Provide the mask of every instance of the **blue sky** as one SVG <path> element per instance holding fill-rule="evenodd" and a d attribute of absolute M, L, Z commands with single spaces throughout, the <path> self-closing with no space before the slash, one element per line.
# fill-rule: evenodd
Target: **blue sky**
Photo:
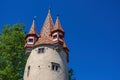
<path fill-rule="evenodd" d="M 56 14 L 59 14 L 59 17 L 61 21 L 62 26 L 66 33 L 65 38 L 67 42 L 70 52 L 69 51 L 70 59 L 69 66 L 74 69 L 74 73 L 77 79 L 78 80 L 120 80 L 120 1 L 118 0 L 1 0 L 0 3 L 0 29 L 1 31 L 3 25 L 7 24 L 11 24 L 12 25 L 18 22 L 24 23 L 26 26 L 25 32 L 26 31 L 27 33 L 31 25 L 33 17 L 37 15 L 36 25 L 37 23 L 37 31 L 40 32 L 41 26 L 42 26 L 47 14 L 49 6 L 51 6 L 51 13 L 54 21 L 54 23 L 56 18 Z"/>

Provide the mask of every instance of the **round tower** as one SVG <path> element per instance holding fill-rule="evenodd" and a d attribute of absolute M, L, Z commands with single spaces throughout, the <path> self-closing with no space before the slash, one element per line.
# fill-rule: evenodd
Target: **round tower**
<path fill-rule="evenodd" d="M 45 21 L 42 28 L 40 35 L 40 36 L 37 41 L 36 41 L 32 50 L 28 58 L 25 69 L 24 74 L 24 80 L 68 80 L 68 49 L 65 42 L 64 37 L 64 32 L 60 24 L 60 22 L 58 18 L 56 20 L 55 27 L 50 13 L 50 11 L 49 11 Z M 55 36 L 57 37 L 54 37 Z"/>

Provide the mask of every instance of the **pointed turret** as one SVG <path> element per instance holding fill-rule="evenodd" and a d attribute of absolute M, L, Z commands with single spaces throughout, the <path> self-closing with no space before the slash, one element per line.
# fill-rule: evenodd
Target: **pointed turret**
<path fill-rule="evenodd" d="M 61 25 L 58 15 L 57 17 L 55 25 L 55 29 L 54 27 L 53 32 L 56 31 L 60 31 L 64 33 L 64 31 L 61 26 Z"/>
<path fill-rule="evenodd" d="M 49 37 L 54 25 L 51 15 L 50 10 L 49 10 L 46 18 L 41 31 L 40 35 L 41 37 L 45 36 Z"/>
<path fill-rule="evenodd" d="M 35 21 L 36 17 L 34 17 L 31 27 L 26 37 L 26 38 L 31 35 L 33 35 L 37 37 L 38 37 L 38 35 L 36 31 L 36 26 Z"/>
<path fill-rule="evenodd" d="M 28 54 L 28 56 L 31 51 L 34 45 L 38 38 L 38 36 L 36 30 L 35 17 L 34 17 L 30 30 L 27 35 L 25 39 L 26 39 L 25 42 L 26 40 L 25 46 L 25 48 L 26 54 Z"/>
<path fill-rule="evenodd" d="M 33 34 L 37 35 L 36 29 L 35 18 L 34 18 L 29 32 L 27 33 L 29 34 Z"/>
<path fill-rule="evenodd" d="M 50 10 L 49 10 L 46 18 L 41 31 L 40 36 L 38 40 L 35 44 L 36 47 L 36 45 L 45 44 L 52 44 L 52 39 L 50 35 L 54 25 L 51 15 Z"/>
<path fill-rule="evenodd" d="M 58 44 L 63 45 L 64 41 L 64 31 L 61 26 L 60 21 L 58 17 L 58 15 L 56 21 L 54 28 L 51 33 L 53 40 L 52 40 L 54 44 Z"/>

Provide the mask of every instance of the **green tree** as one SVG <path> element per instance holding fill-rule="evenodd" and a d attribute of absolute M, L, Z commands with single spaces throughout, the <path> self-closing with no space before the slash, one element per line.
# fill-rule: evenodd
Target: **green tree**
<path fill-rule="evenodd" d="M 24 69 L 26 61 L 26 56 L 24 52 L 24 45 L 25 33 L 23 31 L 25 26 L 21 24 L 16 24 L 12 26 L 10 25 L 5 25 L 3 28 L 3 29 L 0 34 L 0 80 L 22 80 Z"/>
<path fill-rule="evenodd" d="M 76 80 L 76 78 L 74 76 L 74 72 L 72 68 L 71 69 L 70 68 L 68 72 L 69 76 L 69 80 Z"/>

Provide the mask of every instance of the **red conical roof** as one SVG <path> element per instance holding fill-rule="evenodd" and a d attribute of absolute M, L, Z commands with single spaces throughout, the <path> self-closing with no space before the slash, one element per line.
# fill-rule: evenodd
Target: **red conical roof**
<path fill-rule="evenodd" d="M 42 28 L 40 35 L 41 37 L 44 36 L 49 36 L 52 30 L 54 25 L 50 12 L 50 11 L 49 9 L 48 14 Z"/>
<path fill-rule="evenodd" d="M 50 11 L 49 9 L 48 14 L 44 23 L 40 34 L 40 38 L 38 40 L 35 44 L 36 47 L 36 45 L 45 44 L 52 44 L 52 39 L 50 35 L 54 25 L 50 12 Z"/>
<path fill-rule="evenodd" d="M 33 22 L 31 26 L 30 30 L 28 34 L 36 34 L 37 36 L 36 28 L 35 19 L 33 19 Z"/>
<path fill-rule="evenodd" d="M 61 26 L 60 21 L 58 17 L 57 15 L 57 17 L 54 29 L 52 30 L 55 31 L 59 30 L 63 32 L 64 32 L 64 31 Z"/>
<path fill-rule="evenodd" d="M 38 37 L 38 35 L 36 31 L 36 29 L 35 18 L 34 18 L 30 29 L 28 33 L 25 38 L 25 39 L 29 36 L 34 36 Z"/>

